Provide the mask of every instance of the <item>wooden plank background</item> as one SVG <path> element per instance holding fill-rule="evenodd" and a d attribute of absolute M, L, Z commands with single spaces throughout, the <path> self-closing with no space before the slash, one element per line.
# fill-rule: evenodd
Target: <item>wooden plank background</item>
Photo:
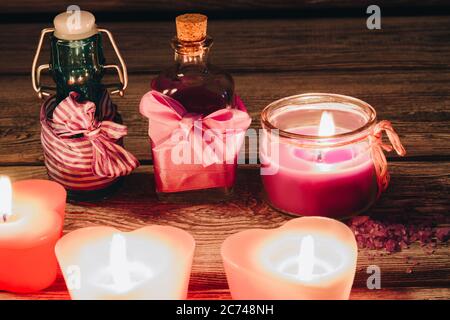
<path fill-rule="evenodd" d="M 270 102 L 281 97 L 306 92 L 331 92 L 355 96 L 372 104 L 377 110 L 379 119 L 391 119 L 409 153 L 405 158 L 389 155 L 392 180 L 390 188 L 368 213 L 380 219 L 394 216 L 405 217 L 410 223 L 433 223 L 439 226 L 449 226 L 450 150 L 450 55 L 450 4 L 446 1 L 377 1 L 379 6 L 391 16 L 382 18 L 382 30 L 368 30 L 365 25 L 367 1 L 323 1 L 313 0 L 291 1 L 246 0 L 232 1 L 132 1 L 78 1 L 82 8 L 95 11 L 99 25 L 112 31 L 130 70 L 130 85 L 125 98 L 114 98 L 130 130 L 125 144 L 144 164 L 127 179 L 122 190 L 106 202 L 69 204 L 65 232 L 89 225 L 110 225 L 126 231 L 154 223 L 176 226 L 192 232 L 198 243 L 189 292 L 189 298 L 225 299 L 230 297 L 219 254 L 220 243 L 230 234 L 253 227 L 270 228 L 278 226 L 289 219 L 269 207 L 265 201 L 257 166 L 240 166 L 236 195 L 232 201 L 218 205 L 169 205 L 159 203 L 155 197 L 146 121 L 138 112 L 139 99 L 148 89 L 151 78 L 172 60 L 170 41 L 175 32 L 173 19 L 180 11 L 199 11 L 211 13 L 209 32 L 215 41 L 212 53 L 212 61 L 231 72 L 235 78 L 237 90 L 247 105 L 253 120 L 252 127 L 259 128 L 259 112 Z M 0 3 L 1 32 L 0 40 L 0 174 L 9 174 L 13 179 L 46 178 L 39 138 L 39 101 L 31 88 L 30 69 L 40 30 L 51 25 L 50 17 L 65 9 L 66 1 L 46 1 L 45 6 L 32 0 Z M 448 299 L 450 295 L 450 269 L 448 244 L 440 244 L 431 256 L 417 244 L 400 253 L 379 256 L 369 250 L 360 250 L 357 275 L 351 298 L 359 299 Z M 68 299 L 63 281 L 60 277 L 55 285 L 41 293 L 21 296 L 0 292 L 0 299 Z M 365 288 L 366 266 L 378 264 L 382 270 L 382 291 L 372 291 Z M 43 50 L 41 63 L 48 63 L 48 50 Z M 109 61 L 115 61 L 108 45 L 105 52 Z"/>
<path fill-rule="evenodd" d="M 422 17 L 406 18 L 390 17 L 383 19 L 383 28 L 380 32 L 366 30 L 364 18 L 297 20 L 223 20 L 210 22 L 210 33 L 216 40 L 212 53 L 212 60 L 232 72 L 235 77 L 237 90 L 245 101 L 253 119 L 253 128 L 259 128 L 259 111 L 273 100 L 302 92 L 335 92 L 355 96 L 372 104 L 378 111 L 379 119 L 388 119 L 393 122 L 408 150 L 408 155 L 413 157 L 446 156 L 450 155 L 449 144 L 438 143 L 450 139 L 448 127 L 450 115 L 448 84 L 450 80 L 449 41 L 439 42 L 439 46 L 435 45 L 438 39 L 450 39 L 450 19 L 446 17 Z M 5 164 L 28 163 L 42 163 L 38 124 L 39 102 L 30 87 L 30 66 L 40 30 L 50 24 L 7 24 L 8 33 L 0 33 L 0 48 L 3 58 L 0 62 L 0 79 L 3 86 L 0 97 L 7 107 L 0 110 L 0 126 L 2 130 L 0 146 L 9 152 L 0 154 L 0 162 Z M 171 63 L 172 53 L 169 43 L 175 31 L 172 22 L 113 22 L 102 25 L 114 33 L 130 72 L 130 85 L 125 98 L 116 100 L 129 126 L 128 146 L 142 161 L 150 160 L 149 148 L 142 148 L 146 144 L 146 122 L 137 112 L 139 102 L 142 95 L 149 87 L 150 80 L 158 70 Z M 43 51 L 41 63 L 47 63 L 49 52 Z M 111 60 L 115 59 L 113 53 L 108 49 L 106 55 Z M 30 35 L 34 35 L 36 41 L 30 41 Z M 44 81 L 52 82 L 47 76 Z"/>
<path fill-rule="evenodd" d="M 230 12 L 237 12 L 243 11 L 252 13 L 264 11 L 282 10 L 284 11 L 309 9 L 318 10 L 342 8 L 346 9 L 357 8 L 366 8 L 374 3 L 369 0 L 279 0 L 275 1 L 269 0 L 235 0 L 231 1 L 213 0 L 202 1 L 192 0 L 174 0 L 170 1 L 162 0 L 125 0 L 103 1 L 79 0 L 75 3 L 83 9 L 102 13 L 107 12 L 115 12 L 119 13 L 128 12 L 134 13 L 141 12 L 178 12 L 183 11 Z M 44 3 L 40 3 L 32 0 L 14 1 L 2 2 L 0 6 L 1 12 L 6 13 L 15 13 L 22 14 L 26 13 L 55 12 L 63 10 L 74 2 L 66 0 L 48 0 Z M 449 1 L 441 0 L 430 0 L 426 1 L 414 0 L 378 0 L 375 4 L 383 8 L 398 8 L 404 11 L 418 8 L 419 9 L 446 8 L 450 7 Z"/>

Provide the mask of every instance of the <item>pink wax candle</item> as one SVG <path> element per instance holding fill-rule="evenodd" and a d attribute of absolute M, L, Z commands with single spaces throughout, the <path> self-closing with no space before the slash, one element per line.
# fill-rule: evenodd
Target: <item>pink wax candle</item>
<path fill-rule="evenodd" d="M 50 209 L 59 213 L 63 219 L 65 215 L 67 193 L 63 186 L 55 182 L 47 180 L 32 179 L 30 180 L 23 180 L 14 182 L 13 186 L 16 198 L 33 205 L 47 206 Z"/>
<path fill-rule="evenodd" d="M 366 104 L 356 105 L 357 99 L 346 101 L 347 97 L 331 95 L 334 100 L 320 99 L 320 94 L 312 96 L 308 95 L 295 96 L 293 101 L 283 99 L 268 106 L 263 113 L 263 143 L 260 149 L 262 168 L 262 178 L 268 199 L 273 206 L 286 213 L 307 216 L 322 216 L 336 218 L 343 218 L 363 212 L 375 201 L 377 193 L 377 178 L 372 158 L 370 141 L 368 137 L 375 120 L 375 110 Z"/>
<path fill-rule="evenodd" d="M 270 230 L 256 229 L 247 230 L 232 235 L 225 240 L 221 248 L 221 253 L 231 294 L 234 299 L 254 300 L 259 299 L 319 300 L 331 299 L 335 300 L 348 299 L 350 294 L 356 270 L 357 254 L 357 246 L 355 238 L 351 230 L 344 224 L 336 220 L 322 217 L 304 217 L 291 220 L 279 228 Z"/>
<path fill-rule="evenodd" d="M 58 267 L 54 251 L 54 247 L 62 232 L 64 216 L 64 211 L 57 213 L 56 208 L 62 209 L 62 203 L 65 199 L 62 194 L 53 194 L 53 190 L 60 190 L 60 186 L 53 182 L 32 180 L 15 183 L 12 187 L 8 178 L 0 176 L 0 290 L 21 293 L 38 291 L 47 288 L 55 281 Z M 52 196 L 56 197 L 51 201 Z"/>

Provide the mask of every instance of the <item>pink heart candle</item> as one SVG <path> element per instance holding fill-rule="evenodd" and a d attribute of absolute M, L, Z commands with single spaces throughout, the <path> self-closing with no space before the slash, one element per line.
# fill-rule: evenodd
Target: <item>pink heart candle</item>
<path fill-rule="evenodd" d="M 168 300 L 186 298 L 195 246 L 195 241 L 189 233 L 177 228 L 165 226 L 148 226 L 131 232 L 123 232 L 111 227 L 90 227 L 77 230 L 70 233 L 61 238 L 58 242 L 55 249 L 62 272 L 72 299 L 77 300 L 150 300 L 157 299 Z"/>
<path fill-rule="evenodd" d="M 21 198 L 21 200 L 34 205 L 47 206 L 49 209 L 54 210 L 59 213 L 63 219 L 65 215 L 67 193 L 63 186 L 58 183 L 52 181 L 46 180 L 30 179 L 32 180 L 23 180 L 15 182 L 13 186 L 16 198 Z"/>
<path fill-rule="evenodd" d="M 65 192 L 63 188 L 57 184 L 49 181 L 27 180 L 17 182 L 12 187 L 8 178 L 0 176 L 0 262 L 0 290 L 21 293 L 38 291 L 47 288 L 56 280 L 58 266 L 54 251 L 54 247 L 62 232 L 64 219 Z"/>
<path fill-rule="evenodd" d="M 291 220 L 279 228 L 270 230 L 254 229 L 237 233 L 227 238 L 222 245 L 221 252 L 231 294 L 233 299 L 256 300 L 275 299 L 298 300 L 348 299 L 350 294 L 356 270 L 357 254 L 357 246 L 355 238 L 351 230 L 344 224 L 336 220 L 322 217 L 304 217 Z"/>

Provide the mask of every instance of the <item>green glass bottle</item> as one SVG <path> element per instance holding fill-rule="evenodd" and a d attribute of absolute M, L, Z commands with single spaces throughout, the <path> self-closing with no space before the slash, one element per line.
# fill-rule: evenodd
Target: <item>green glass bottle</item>
<path fill-rule="evenodd" d="M 96 34 L 88 38 L 79 40 L 66 40 L 60 39 L 52 35 L 51 38 L 51 46 L 50 71 L 56 84 L 56 94 L 58 103 L 67 97 L 72 90 L 79 93 L 82 99 L 91 101 L 98 105 L 101 97 L 101 93 L 105 86 L 101 83 L 104 73 L 105 58 L 103 54 L 101 34 Z"/>
<path fill-rule="evenodd" d="M 122 97 L 128 82 L 126 66 L 122 58 L 111 33 L 107 30 L 97 28 L 94 15 L 89 12 L 77 10 L 73 11 L 69 10 L 56 16 L 54 20 L 54 28 L 47 28 L 42 31 L 36 54 L 33 62 L 32 73 L 33 88 L 41 99 L 53 95 L 55 100 L 45 108 L 46 118 L 51 119 L 54 111 L 60 102 L 67 98 L 72 91 L 78 93 L 77 102 L 90 101 L 96 104 L 95 118 L 99 121 L 104 121 L 104 114 L 112 114 L 116 115 L 112 121 L 121 123 L 120 115 L 116 112 L 115 107 L 112 103 L 104 104 L 105 95 L 118 93 Z M 78 185 L 72 189 L 69 184 L 65 186 L 71 199 L 78 200 L 91 200 L 105 197 L 119 185 L 121 179 L 119 178 L 113 183 L 108 183 L 107 187 L 101 187 L 87 191 Z M 120 66 L 107 64 L 103 53 L 102 34 L 106 34 L 112 45 L 120 62 Z M 39 55 L 46 35 L 50 36 L 50 63 L 38 66 Z M 102 84 L 102 79 L 107 69 L 114 69 L 118 74 L 120 83 L 109 85 Z M 47 69 L 54 80 L 55 86 L 46 86 L 41 84 L 41 73 Z M 83 135 L 74 135 L 73 138 L 79 138 Z M 115 110 L 105 110 L 105 106 Z M 61 167 L 52 170 L 63 170 Z M 109 93 L 105 91 L 111 89 Z M 121 144 L 121 140 L 116 143 Z"/>
<path fill-rule="evenodd" d="M 111 34 L 108 30 L 96 28 L 95 17 L 89 12 L 83 11 L 77 12 L 65 12 L 55 17 L 54 22 L 55 27 L 42 30 L 41 36 L 33 63 L 32 78 L 34 89 L 41 98 L 50 95 L 49 89 L 56 90 L 57 103 L 66 98 L 71 91 L 79 92 L 81 99 L 89 100 L 98 103 L 100 94 L 106 87 L 101 82 L 106 69 L 114 69 L 118 74 L 120 83 L 106 86 L 112 89 L 111 94 L 118 94 L 123 96 L 128 80 L 126 66 Z M 107 35 L 122 66 L 106 64 L 102 44 L 102 32 Z M 50 63 L 37 66 L 40 52 L 46 34 L 50 34 L 51 47 L 50 54 Z M 56 84 L 56 88 L 41 85 L 40 80 L 41 72 L 48 68 Z"/>

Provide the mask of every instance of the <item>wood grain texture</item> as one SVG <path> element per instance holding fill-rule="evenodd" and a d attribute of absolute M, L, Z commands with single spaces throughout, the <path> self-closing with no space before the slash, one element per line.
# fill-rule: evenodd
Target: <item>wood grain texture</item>
<path fill-rule="evenodd" d="M 351 300 L 447 300 L 450 296 L 450 288 L 431 288 L 411 287 L 409 288 L 382 288 L 379 290 L 369 290 L 365 288 L 353 288 L 350 297 Z M 17 295 L 5 292 L 0 292 L 0 300 L 69 300 L 70 297 L 63 282 L 62 278 L 58 278 L 57 282 L 51 287 L 44 292 L 31 294 Z M 205 290 L 189 291 L 188 295 L 188 299 L 193 300 L 230 300 L 231 296 L 228 289 L 213 289 L 211 290 Z"/>
<path fill-rule="evenodd" d="M 450 103 L 448 85 L 450 81 L 450 41 L 450 16 L 383 17 L 383 31 L 368 31 L 365 25 L 366 14 L 363 10 L 360 17 L 319 19 L 210 20 L 210 33 L 216 40 L 212 57 L 214 62 L 232 72 L 235 78 L 237 91 L 246 103 L 253 120 L 252 128 L 259 129 L 259 113 L 265 105 L 281 97 L 307 92 L 331 92 L 355 96 L 372 104 L 377 110 L 379 118 L 392 121 L 408 151 L 407 157 L 402 160 L 390 155 L 391 185 L 368 214 L 381 220 L 400 219 L 415 224 L 450 225 L 450 125 Z M 276 228 L 289 219 L 266 204 L 257 166 L 240 166 L 235 196 L 228 202 L 217 204 L 166 204 L 158 202 L 155 193 L 151 166 L 144 165 L 127 178 L 121 191 L 104 202 L 68 204 L 65 232 L 92 225 L 108 225 L 123 230 L 132 230 L 148 224 L 164 224 L 179 227 L 192 233 L 197 243 L 189 291 L 189 299 L 229 299 L 230 295 L 219 252 L 221 243 L 228 235 L 250 228 Z M 39 138 L 39 102 L 32 90 L 29 76 L 31 63 L 40 30 L 48 25 L 41 23 L 22 23 L 4 24 L 0 35 L 0 83 L 0 174 L 10 175 L 13 179 L 46 178 Z M 433 254 L 415 244 L 399 253 L 392 254 L 360 249 L 352 299 L 450 299 L 450 269 L 448 244 L 439 244 Z M 130 130 L 125 142 L 128 148 L 146 164 L 151 162 L 147 133 L 147 122 L 138 112 L 139 99 L 149 88 L 150 80 L 156 72 L 171 63 L 170 39 L 175 32 L 174 24 L 169 22 L 103 22 L 99 19 L 99 25 L 113 32 L 130 69 L 130 86 L 124 99 L 115 98 Z M 284 0 L 276 2 L 248 0 L 228 1 L 211 0 L 208 4 L 195 2 L 196 7 L 211 12 L 226 12 L 231 19 L 234 12 L 257 10 L 261 12 L 323 8 L 356 8 L 367 5 L 366 1 Z M 165 1 L 122 0 L 89 2 L 82 0 L 77 3 L 87 9 L 106 13 L 155 12 L 189 10 L 194 7 L 193 1 L 175 1 L 168 5 Z M 45 14 L 63 9 L 66 1 L 48 0 L 45 6 L 29 0 L 16 2 L 1 2 L 0 13 L 39 12 Z M 55 284 L 44 292 L 27 295 L 17 295 L 0 292 L 0 299 L 69 299 L 64 282 L 60 275 Z M 424 9 L 431 5 L 450 7 L 448 1 L 411 1 L 397 0 L 377 2 L 383 7 L 401 7 L 405 5 Z M 366 267 L 373 264 L 380 266 L 382 273 L 382 291 L 367 290 L 366 285 Z M 114 59 L 110 48 L 106 44 L 106 53 L 111 63 Z M 42 53 L 42 64 L 48 59 L 48 50 Z"/>
<path fill-rule="evenodd" d="M 285 96 L 308 92 L 331 92 L 354 96 L 366 101 L 375 107 L 378 113 L 378 118 L 392 121 L 407 150 L 407 158 L 424 157 L 450 157 L 450 103 L 448 87 L 450 80 L 450 71 L 444 70 L 440 72 L 424 71 L 409 72 L 405 71 L 311 72 L 235 74 L 236 89 L 246 104 L 253 121 L 252 128 L 260 129 L 260 112 L 268 103 Z M 32 90 L 29 76 L 0 76 L 4 88 L 0 92 L 0 165 L 17 164 L 42 164 L 39 115 L 40 102 Z M 149 83 L 154 74 L 130 75 L 130 86 L 124 98 L 115 97 L 129 132 L 125 141 L 127 148 L 141 160 L 150 161 L 151 155 L 147 132 L 149 123 L 138 112 L 139 101 L 144 93 L 149 90 Z M 390 158 L 398 157 L 393 154 L 388 154 Z M 255 149 L 249 152 L 255 154 Z"/>
<path fill-rule="evenodd" d="M 109 200 L 95 203 L 68 204 L 65 228 L 65 232 L 88 226 L 99 225 L 112 226 L 125 231 L 135 229 L 148 224 L 166 224 L 184 229 L 192 233 L 197 243 L 190 285 L 189 297 L 206 299 L 229 298 L 226 279 L 219 252 L 221 243 L 229 235 L 250 228 L 271 228 L 278 227 L 289 219 L 271 208 L 264 199 L 258 168 L 251 166 L 240 167 L 236 189 L 236 194 L 231 201 L 217 205 L 208 204 L 188 205 L 159 203 L 155 197 L 152 170 L 151 166 L 143 166 L 127 178 L 121 192 L 113 196 Z M 448 244 L 439 244 L 433 255 L 415 243 L 410 248 L 398 253 L 392 254 L 376 251 L 360 250 L 357 271 L 352 299 L 391 298 L 436 299 L 449 298 L 450 274 L 450 266 L 448 262 L 449 250 Z M 447 227 L 450 223 L 448 212 L 450 200 L 442 196 L 448 194 L 450 186 L 449 178 L 450 162 L 444 162 L 432 167 L 427 163 L 413 162 L 391 164 L 392 184 L 380 200 L 368 213 L 382 219 L 405 216 L 410 223 L 432 223 Z M 45 169 L 40 166 L 35 167 L 0 167 L 0 174 L 8 174 L 15 180 L 33 178 L 46 178 Z M 60 279 L 49 289 L 39 294 L 20 296 L 0 292 L 0 298 L 51 298 L 61 299 L 68 298 L 62 279 Z M 367 266 L 376 264 L 382 269 L 382 292 L 366 290 Z M 439 288 L 435 291 L 429 289 L 433 287 Z"/>
<path fill-rule="evenodd" d="M 332 92 L 356 96 L 372 104 L 378 111 L 379 118 L 392 120 L 408 150 L 408 157 L 446 157 L 450 155 L 449 133 L 450 109 L 448 87 L 450 80 L 449 51 L 448 42 L 439 40 L 450 37 L 450 17 L 402 17 L 398 18 L 385 18 L 382 32 L 375 32 L 367 30 L 362 19 L 260 20 L 215 21 L 210 24 L 212 35 L 218 40 L 212 54 L 218 64 L 232 71 L 235 77 L 237 90 L 246 103 L 253 118 L 253 128 L 259 128 L 259 114 L 263 107 L 273 100 L 289 95 L 307 92 Z M 44 25 L 32 24 L 6 24 L 0 36 L 0 78 L 3 88 L 0 94 L 0 164 L 42 164 L 42 155 L 39 139 L 38 107 L 39 103 L 31 89 L 29 71 L 35 45 L 29 36 L 36 33 L 36 42 L 39 31 Z M 174 32 L 174 26 L 167 22 L 111 23 L 107 25 L 114 32 L 131 71 L 129 91 L 124 99 L 116 99 L 129 128 L 129 135 L 125 142 L 130 150 L 142 161 L 151 160 L 147 136 L 146 122 L 137 111 L 140 98 L 148 90 L 150 81 L 156 71 L 171 63 L 171 50 L 168 42 Z M 43 52 L 42 58 L 48 57 L 48 52 Z M 110 76 L 106 81 L 112 81 Z"/>
<path fill-rule="evenodd" d="M 371 290 L 364 288 L 353 288 L 350 297 L 351 300 L 448 300 L 450 296 L 450 288 L 432 288 L 410 287 L 408 288 L 382 288 L 379 290 Z M 0 300 L 69 300 L 70 298 L 62 278 L 58 278 L 57 282 L 52 286 L 43 292 L 30 294 L 17 295 L 5 292 L 0 292 Z M 188 294 L 188 299 L 193 300 L 230 300 L 231 296 L 228 289 L 213 289 L 209 290 L 200 290 L 194 291 L 190 290 Z"/>
<path fill-rule="evenodd" d="M 366 15 L 359 18 L 296 19 L 270 20 L 211 20 L 208 24 L 208 33 L 216 40 L 211 54 L 212 61 L 232 72 L 302 71 L 305 76 L 313 70 L 318 71 L 355 70 L 359 72 L 369 70 L 378 72 L 382 70 L 410 70 L 413 75 L 416 70 L 430 69 L 435 70 L 449 70 L 450 60 L 447 54 L 450 50 L 450 42 L 441 40 L 450 38 L 450 16 L 388 17 L 383 18 L 382 30 L 368 30 L 366 26 Z M 98 21 L 99 26 L 109 29 L 114 35 L 127 64 L 130 72 L 156 72 L 170 63 L 173 55 L 169 42 L 175 34 L 175 23 L 166 21 L 156 22 L 107 22 Z M 46 23 L 19 23 L 3 25 L 0 35 L 0 51 L 2 55 L 0 62 L 0 73 L 29 75 L 40 32 L 43 28 L 51 26 L 51 19 Z M 105 40 L 106 58 L 112 63 L 114 56 Z M 48 63 L 49 51 L 42 51 L 42 63 Z"/>
<path fill-rule="evenodd" d="M 319 9 L 336 8 L 365 8 L 374 3 L 368 0 L 343 0 L 339 1 L 327 0 L 238 0 L 231 1 L 211 0 L 206 1 L 184 0 L 172 0 L 168 1 L 160 0 L 128 0 L 100 1 L 78 0 L 77 5 L 86 10 L 123 13 L 124 12 L 148 12 L 152 13 L 163 11 L 175 12 L 182 11 L 239 11 L 254 11 L 285 10 Z M 44 5 L 38 2 L 31 0 L 21 0 L 15 1 L 2 2 L 0 6 L 1 12 L 10 13 L 39 12 L 58 12 L 64 10 L 68 6 L 74 3 L 67 0 L 47 0 Z M 430 0 L 425 2 L 417 0 L 380 0 L 376 2 L 380 7 L 389 8 L 424 8 L 436 6 L 441 6 L 446 7 L 450 4 L 444 0 Z"/>

